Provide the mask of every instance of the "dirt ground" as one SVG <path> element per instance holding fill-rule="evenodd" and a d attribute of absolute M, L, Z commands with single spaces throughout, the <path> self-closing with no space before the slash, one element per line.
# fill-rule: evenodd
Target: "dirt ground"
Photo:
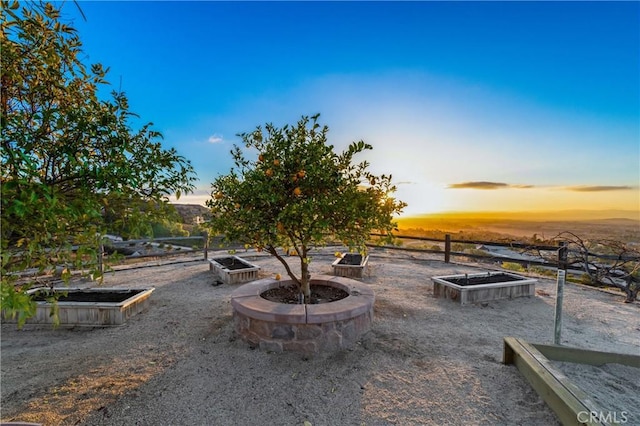
<path fill-rule="evenodd" d="M 1 421 L 25 421 L 53 425 L 392 425 L 559 425 L 554 414 L 513 365 L 502 365 L 503 337 L 513 336 L 537 343 L 553 342 L 555 279 L 539 279 L 537 296 L 466 306 L 433 297 L 430 276 L 487 271 L 487 265 L 447 264 L 423 254 L 373 250 L 364 282 L 376 292 L 374 327 L 354 349 L 309 357 L 290 353 L 268 353 L 253 349 L 233 333 L 230 293 L 238 286 L 216 285 L 205 261 L 165 264 L 150 262 L 107 274 L 103 287 L 155 287 L 150 309 L 118 327 L 57 329 L 29 326 L 20 331 L 12 324 L 1 324 Z M 623 297 L 568 283 L 565 289 L 562 343 L 570 346 L 633 354 L 640 354 L 640 303 L 623 304 Z M 594 382 L 608 385 L 588 387 L 604 406 L 615 400 L 616 404 L 604 410 L 626 410 L 629 424 L 640 424 L 637 397 L 640 393 L 640 369 L 627 369 L 617 375 L 608 370 L 586 373 Z M 284 274 L 284 269 L 275 259 L 252 252 L 238 254 L 261 267 L 260 277 Z M 316 254 L 311 265 L 311 273 L 331 273 L 332 248 Z"/>

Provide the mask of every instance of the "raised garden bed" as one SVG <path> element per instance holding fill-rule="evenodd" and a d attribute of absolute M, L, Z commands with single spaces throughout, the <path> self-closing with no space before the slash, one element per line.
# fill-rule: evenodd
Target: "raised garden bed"
<path fill-rule="evenodd" d="M 489 272 L 485 273 L 452 275 L 432 277 L 433 287 L 433 292 L 435 297 L 446 298 L 458 301 L 463 305 L 502 299 L 510 299 L 518 297 L 531 296 L 535 296 L 535 284 L 537 280 L 510 273 L 500 272 Z"/>
<path fill-rule="evenodd" d="M 122 325 L 130 318 L 148 308 L 149 304 L 149 297 L 155 288 L 139 289 L 105 288 L 53 288 L 45 291 L 60 293 L 57 304 L 57 313 L 60 326 L 105 326 Z M 29 291 L 36 302 L 36 314 L 27 320 L 25 324 L 54 324 L 54 318 L 51 314 L 52 303 L 45 301 L 46 296 L 42 289 L 34 289 Z"/>
<path fill-rule="evenodd" d="M 512 337 L 504 337 L 503 363 L 515 365 L 532 387 L 557 415 L 559 420 L 565 425 L 576 424 L 603 425 L 627 423 L 627 417 L 629 413 L 612 411 L 610 407 L 600 405 L 594 397 L 586 393 L 550 362 L 552 360 L 597 366 L 614 363 L 640 369 L 640 356 L 636 355 L 596 351 L 557 345 L 547 345 L 531 343 Z"/>
<path fill-rule="evenodd" d="M 289 287 L 293 284 L 287 280 L 263 279 L 243 285 L 234 291 L 231 296 L 235 329 L 239 336 L 250 344 L 263 350 L 277 352 L 289 351 L 304 353 L 312 353 L 332 351 L 353 347 L 364 333 L 370 330 L 373 320 L 374 292 L 364 284 L 348 278 L 325 275 L 317 275 L 311 281 L 312 292 L 314 286 L 322 286 L 331 287 L 346 293 L 346 297 L 326 303 L 305 304 L 279 303 L 267 299 L 269 291 Z"/>
<path fill-rule="evenodd" d="M 225 284 L 237 284 L 252 281 L 257 279 L 260 268 L 234 255 L 228 255 L 224 256 L 219 256 L 209 259 L 209 268 L 214 274 L 217 280 Z"/>
<path fill-rule="evenodd" d="M 332 267 L 335 274 L 333 275 L 351 278 L 362 278 L 364 269 L 368 261 L 369 256 L 362 256 L 361 254 L 347 253 L 333 262 Z"/>

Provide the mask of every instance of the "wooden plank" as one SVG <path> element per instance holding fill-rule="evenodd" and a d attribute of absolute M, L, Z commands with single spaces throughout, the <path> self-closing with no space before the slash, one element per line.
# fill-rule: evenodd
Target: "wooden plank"
<path fill-rule="evenodd" d="M 579 421 L 584 418 L 584 414 L 579 417 L 580 413 L 598 412 L 600 411 L 589 397 L 576 386 L 571 383 L 563 374 L 551 366 L 549 362 L 536 348 L 524 341 L 507 336 L 504 340 L 505 348 L 503 362 L 507 364 L 514 364 L 540 396 L 556 414 L 563 425 L 576 425 L 595 424 L 599 425 L 603 423 L 593 423 L 591 418 L 587 418 L 585 422 Z"/>
<path fill-rule="evenodd" d="M 507 365 L 514 364 L 515 352 L 513 348 L 516 339 L 512 337 L 504 337 L 503 354 L 503 363 Z"/>
<path fill-rule="evenodd" d="M 534 345 L 522 342 L 526 345 L 530 346 L 531 353 L 544 369 L 553 375 L 554 377 L 559 383 L 564 388 L 583 405 L 584 405 L 589 413 L 600 413 L 604 411 L 591 396 L 588 395 L 566 377 L 562 371 L 553 366 L 547 357 L 536 349 Z M 575 414 L 577 416 L 580 411 Z"/>
<path fill-rule="evenodd" d="M 547 358 L 556 361 L 586 364 L 597 366 L 610 363 L 614 363 L 633 367 L 640 368 L 640 356 L 636 355 L 615 353 L 598 351 L 554 345 L 534 344 L 532 345 Z"/>

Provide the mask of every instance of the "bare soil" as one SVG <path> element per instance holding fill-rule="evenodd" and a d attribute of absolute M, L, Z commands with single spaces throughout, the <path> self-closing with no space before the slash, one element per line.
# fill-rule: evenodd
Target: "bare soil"
<path fill-rule="evenodd" d="M 70 292 L 61 291 L 56 293 L 60 293 L 57 300 L 61 302 L 108 303 L 120 303 L 142 292 L 143 290 L 120 291 L 106 292 L 91 290 L 83 290 L 81 291 L 68 291 Z M 33 297 L 33 300 L 40 301 L 46 301 L 49 296 L 48 292 L 42 292 Z"/>
<path fill-rule="evenodd" d="M 312 285 L 310 287 L 310 304 L 317 304 L 328 303 L 346 298 L 350 295 L 345 291 L 337 288 L 321 285 Z M 293 304 L 300 304 L 300 293 L 298 288 L 294 285 L 293 285 L 271 289 L 261 294 L 261 298 L 278 303 Z"/>
<path fill-rule="evenodd" d="M 215 260 L 216 262 L 230 270 L 248 269 L 253 267 L 253 266 L 237 260 L 233 257 L 227 257 L 223 258 L 218 258 Z"/>
<path fill-rule="evenodd" d="M 255 350 L 234 335 L 229 295 L 238 286 L 216 285 L 207 263 L 194 257 L 191 263 L 148 262 L 107 274 L 103 287 L 155 287 L 150 309 L 118 327 L 57 329 L 30 326 L 18 331 L 14 324 L 1 324 L 1 421 L 37 422 L 46 425 L 277 425 L 433 425 L 559 425 L 553 413 L 513 365 L 502 365 L 503 337 L 513 336 L 537 343 L 552 342 L 556 280 L 540 279 L 536 297 L 497 301 L 467 306 L 433 297 L 430 276 L 485 272 L 487 265 L 447 264 L 426 254 L 373 250 L 362 280 L 376 292 L 374 327 L 354 349 L 309 357 L 291 353 L 269 353 Z M 640 304 L 623 304 L 624 296 L 568 283 L 564 291 L 562 343 L 570 346 L 634 354 L 640 353 Z M 640 369 L 625 369 L 626 382 L 612 386 L 596 386 L 602 407 L 619 398 L 623 385 L 631 395 L 639 395 Z M 251 252 L 236 254 L 262 267 L 260 278 L 285 273 L 276 259 Z M 332 248 L 314 256 L 310 272 L 331 274 Z M 623 401 L 611 408 L 629 411 L 628 424 L 640 424 L 637 403 Z M 597 380 L 606 380 L 607 371 L 590 373 Z"/>
<path fill-rule="evenodd" d="M 339 264 L 344 265 L 361 265 L 362 261 L 362 255 L 358 254 L 349 253 L 345 254 L 344 254 L 343 258 L 339 261 Z"/>
<path fill-rule="evenodd" d="M 503 274 L 493 274 L 493 275 L 469 277 L 447 278 L 446 281 L 460 286 L 469 286 L 500 283 L 510 282 L 524 280 L 521 278 L 515 277 L 511 275 Z"/>

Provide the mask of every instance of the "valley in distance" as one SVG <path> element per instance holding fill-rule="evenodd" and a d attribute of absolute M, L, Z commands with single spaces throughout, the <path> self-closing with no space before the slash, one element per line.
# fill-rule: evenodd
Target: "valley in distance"
<path fill-rule="evenodd" d="M 516 240 L 524 242 L 549 241 L 563 232 L 571 232 L 583 239 L 591 240 L 598 239 L 614 240 L 626 243 L 640 244 L 640 211 L 618 210 L 566 210 L 562 211 L 532 212 L 454 212 L 429 214 L 401 217 L 397 219 L 399 230 L 398 235 L 443 239 L 445 234 L 449 234 L 455 239 L 494 241 Z"/>
<path fill-rule="evenodd" d="M 478 240 L 500 242 L 505 241 L 540 242 L 549 241 L 561 233 L 569 231 L 584 239 L 607 239 L 640 245 L 640 211 L 626 210 L 564 210 L 560 211 L 532 212 L 449 212 L 408 216 L 403 216 L 396 219 L 399 227 L 398 235 L 443 239 L 445 234 L 449 234 L 455 239 Z M 197 204 L 180 204 L 173 204 L 182 218 L 182 223 L 192 227 L 198 217 L 205 221 L 210 218 L 211 212 L 207 207 Z"/>

